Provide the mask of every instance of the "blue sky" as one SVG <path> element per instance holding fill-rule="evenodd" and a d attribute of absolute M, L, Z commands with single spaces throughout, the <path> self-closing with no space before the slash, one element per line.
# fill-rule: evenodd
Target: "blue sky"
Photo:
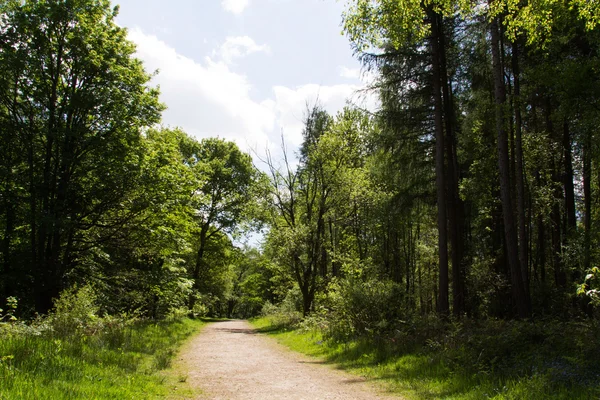
<path fill-rule="evenodd" d="M 197 138 L 216 136 L 235 141 L 245 152 L 253 148 L 262 154 L 267 146 L 276 154 L 282 131 L 289 148 L 294 149 L 300 144 L 303 114 L 307 103 L 313 104 L 317 97 L 329 112 L 334 113 L 341 109 L 347 100 L 358 103 L 362 100 L 355 92 L 363 86 L 359 74 L 360 65 L 353 56 L 348 40 L 342 35 L 340 26 L 343 3 L 332 0 L 173 0 L 167 3 L 163 0 L 119 0 L 120 12 L 117 22 L 129 30 L 129 38 L 138 45 L 138 57 L 144 60 L 148 71 L 160 70 L 153 82 L 161 87 L 161 98 L 168 108 L 163 117 L 163 124 L 180 127 Z"/>

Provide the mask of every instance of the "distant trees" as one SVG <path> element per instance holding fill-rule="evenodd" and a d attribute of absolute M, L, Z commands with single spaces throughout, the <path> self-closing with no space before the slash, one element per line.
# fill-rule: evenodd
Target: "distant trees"
<path fill-rule="evenodd" d="M 208 242 L 219 234 L 232 233 L 238 224 L 249 217 L 247 212 L 249 203 L 253 200 L 253 185 L 258 177 L 249 155 L 241 152 L 233 142 L 226 142 L 220 139 L 210 138 L 202 141 L 189 150 L 189 154 L 186 154 L 187 161 L 197 183 L 193 189 L 192 200 L 198 232 L 198 244 L 192 276 L 197 289 L 200 284 L 200 275 L 205 263 L 204 257 Z M 193 309 L 195 298 L 192 294 L 190 298 L 189 308 Z"/>
<path fill-rule="evenodd" d="M 364 115 L 354 110 L 344 110 L 334 119 L 317 104 L 306 112 L 303 134 L 304 142 L 300 149 L 300 164 L 294 169 L 284 150 L 283 171 L 277 168 L 276 161 L 269 157 L 266 161 L 270 172 L 271 230 L 268 237 L 267 246 L 275 248 L 278 262 L 289 267 L 290 274 L 296 282 L 302 295 L 302 310 L 305 316 L 311 311 L 316 292 L 323 288 L 331 278 L 340 275 L 345 253 L 341 249 L 340 237 L 342 229 L 351 235 L 358 253 L 352 255 L 361 258 L 365 249 L 359 217 L 361 204 L 357 203 L 352 192 L 365 190 L 367 183 L 360 180 L 361 174 L 351 175 L 355 171 L 359 171 L 361 166 L 360 156 L 362 141 L 359 125 L 364 124 Z"/>

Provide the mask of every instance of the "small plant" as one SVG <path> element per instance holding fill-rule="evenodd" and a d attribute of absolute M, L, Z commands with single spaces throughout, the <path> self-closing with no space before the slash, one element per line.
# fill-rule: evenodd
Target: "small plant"
<path fill-rule="evenodd" d="M 171 349 L 162 349 L 157 351 L 155 355 L 154 354 L 153 366 L 156 371 L 162 370 L 167 368 L 171 365 L 171 361 L 174 354 L 174 351 Z"/>
<path fill-rule="evenodd" d="M 591 303 L 595 306 L 600 306 L 600 268 L 594 266 L 586 277 L 584 283 L 578 286 L 577 294 L 581 296 L 587 296 L 590 300 Z"/>
<path fill-rule="evenodd" d="M 96 296 L 93 289 L 89 286 L 85 286 L 81 288 L 74 287 L 63 291 L 58 299 L 56 299 L 54 309 L 49 318 L 53 330 L 60 336 L 66 336 L 75 334 L 92 333 L 101 330 L 100 321 L 98 314 L 99 308 L 96 303 Z"/>
<path fill-rule="evenodd" d="M 401 314 L 403 309 L 403 292 L 397 284 L 389 280 L 365 279 L 358 277 L 348 277 L 333 282 L 329 285 L 327 294 L 321 301 L 321 305 L 326 314 L 321 320 L 329 321 L 323 335 L 336 341 L 342 342 L 351 338 L 362 336 L 378 336 L 391 330 L 395 321 L 403 320 L 405 316 Z"/>
<path fill-rule="evenodd" d="M 0 322 L 8 322 L 6 321 L 12 322 L 16 321 L 15 313 L 18 305 L 18 301 L 16 297 L 11 296 L 6 299 L 6 304 L 7 310 L 5 311 L 0 307 Z"/>

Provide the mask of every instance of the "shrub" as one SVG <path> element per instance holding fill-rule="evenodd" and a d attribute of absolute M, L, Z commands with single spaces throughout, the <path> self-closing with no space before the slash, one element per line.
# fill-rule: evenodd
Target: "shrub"
<path fill-rule="evenodd" d="M 589 272 L 589 274 L 585 278 L 585 282 L 578 286 L 578 295 L 583 296 L 587 296 L 592 304 L 595 306 L 600 306 L 600 268 L 594 266 Z"/>
<path fill-rule="evenodd" d="M 322 314 L 322 317 L 315 316 L 311 318 L 323 326 L 329 321 L 324 332 L 326 337 L 339 341 L 343 341 L 353 337 L 378 335 L 391 330 L 396 321 L 401 320 L 406 317 L 402 312 L 404 295 L 400 286 L 389 280 L 365 279 L 348 277 L 334 282 L 330 284 L 326 296 L 320 299 L 317 314 Z"/>
<path fill-rule="evenodd" d="M 302 321 L 302 314 L 299 310 L 301 306 L 301 296 L 298 288 L 296 287 L 289 290 L 283 301 L 277 306 L 274 305 L 267 301 L 263 306 L 260 314 L 269 319 L 270 323 L 274 326 L 279 328 L 290 329 L 298 327 Z"/>
<path fill-rule="evenodd" d="M 99 308 L 96 303 L 96 297 L 93 289 L 89 286 L 85 286 L 81 288 L 74 287 L 63 291 L 58 299 L 56 299 L 53 311 L 48 317 L 51 326 L 58 336 L 67 336 L 75 334 L 94 333 L 101 329 L 101 321 L 98 315 Z"/>

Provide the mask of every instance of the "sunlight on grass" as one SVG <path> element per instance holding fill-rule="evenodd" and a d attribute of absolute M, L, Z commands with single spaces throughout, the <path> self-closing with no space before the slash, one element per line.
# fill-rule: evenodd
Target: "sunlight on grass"
<path fill-rule="evenodd" d="M 267 318 L 260 318 L 250 321 L 260 331 L 274 338 L 280 343 L 294 351 L 322 359 L 336 368 L 364 377 L 383 387 L 387 391 L 408 399 L 453 399 L 468 400 L 491 399 L 530 399 L 534 400 L 557 399 L 587 399 L 598 398 L 598 391 L 591 393 L 589 388 L 570 385 L 558 385 L 546 376 L 536 375 L 529 377 L 507 379 L 489 374 L 475 374 L 469 375 L 452 369 L 441 355 L 422 349 L 404 354 L 391 354 L 367 340 L 338 344 L 323 340 L 322 334 L 315 331 L 274 329 Z"/>
<path fill-rule="evenodd" d="M 185 319 L 180 321 L 162 322 L 143 322 L 118 331 L 88 336 L 69 337 L 64 339 L 47 335 L 3 338 L 0 342 L 0 399 L 142 399 L 178 397 L 191 393 L 181 380 L 166 371 L 177 349 L 185 339 L 199 330 L 203 322 Z"/>

